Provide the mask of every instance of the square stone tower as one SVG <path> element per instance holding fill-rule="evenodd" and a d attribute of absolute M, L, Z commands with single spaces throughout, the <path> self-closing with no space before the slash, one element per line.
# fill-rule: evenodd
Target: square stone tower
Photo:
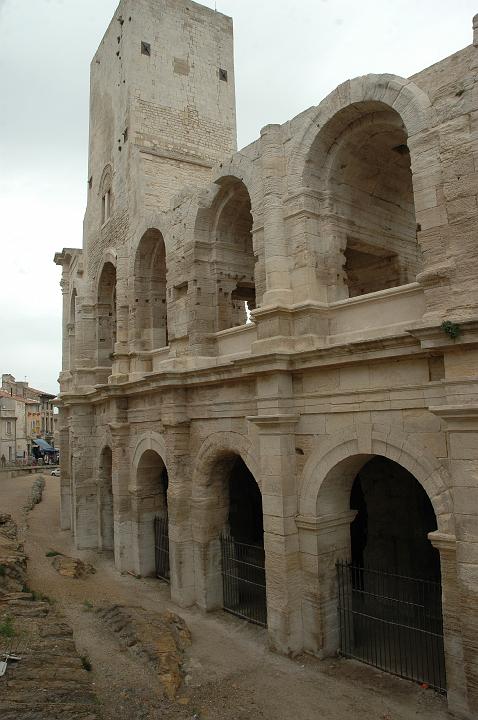
<path fill-rule="evenodd" d="M 85 221 L 84 247 L 88 272 L 95 275 L 106 248 L 116 249 L 131 238 L 140 218 L 168 209 L 171 197 L 184 186 L 208 182 L 211 166 L 236 150 L 236 131 L 232 19 L 188 0 L 122 0 L 91 63 L 90 131 L 88 185 L 88 200 Z"/>

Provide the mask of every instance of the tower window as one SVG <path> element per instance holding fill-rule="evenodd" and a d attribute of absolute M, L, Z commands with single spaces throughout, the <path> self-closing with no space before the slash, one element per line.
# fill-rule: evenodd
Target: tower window
<path fill-rule="evenodd" d="M 145 55 L 149 57 L 151 54 L 151 44 L 144 41 L 141 41 L 141 54 Z"/>
<path fill-rule="evenodd" d="M 108 189 L 102 197 L 102 223 L 103 225 L 109 220 L 110 216 L 110 190 Z"/>
<path fill-rule="evenodd" d="M 228 80 L 228 74 L 227 70 L 223 69 L 224 68 L 219 68 L 219 77 L 221 81 L 227 82 Z"/>

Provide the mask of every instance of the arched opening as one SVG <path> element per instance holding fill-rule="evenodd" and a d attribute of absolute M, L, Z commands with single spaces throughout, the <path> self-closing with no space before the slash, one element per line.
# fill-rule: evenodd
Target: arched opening
<path fill-rule="evenodd" d="M 167 281 L 166 254 L 163 236 L 157 229 L 150 229 L 145 232 L 140 242 L 135 259 L 134 274 L 135 339 L 138 350 L 151 350 L 168 346 L 167 301 L 166 295 Z"/>
<path fill-rule="evenodd" d="M 440 560 L 427 535 L 437 529 L 437 520 L 429 497 L 416 478 L 402 466 L 380 455 L 355 455 L 341 462 L 330 471 L 322 483 L 317 502 L 319 516 L 317 542 L 317 568 L 325 655 L 339 650 L 343 655 L 357 659 L 394 674 L 430 685 L 442 691 L 446 690 L 441 593 Z"/>
<path fill-rule="evenodd" d="M 133 501 L 138 557 L 138 573 L 143 576 L 155 576 L 169 581 L 169 553 L 167 492 L 168 488 L 168 474 L 164 463 L 160 455 L 153 450 L 146 450 L 141 456 L 136 473 L 136 491 Z"/>
<path fill-rule="evenodd" d="M 428 539 L 428 534 L 437 529 L 436 517 L 431 503 L 425 491 L 415 478 L 401 466 L 383 457 L 375 457 L 364 465 L 355 478 L 351 489 L 350 507 L 358 512 L 351 526 L 351 556 L 353 564 L 384 569 L 391 573 L 440 582 L 440 565 L 439 554 Z"/>
<path fill-rule="evenodd" d="M 77 293 L 75 288 L 71 295 L 70 304 L 68 330 L 69 349 L 68 347 L 69 357 L 69 369 L 74 371 L 76 364 L 76 348 L 75 344 L 76 330 L 76 303 Z"/>
<path fill-rule="evenodd" d="M 200 507 L 196 509 L 193 521 L 199 562 L 205 569 L 202 604 L 209 610 L 221 607 L 226 611 L 254 623 L 262 625 L 267 625 L 263 514 L 261 492 L 254 478 L 241 457 L 233 453 L 225 453 L 212 465 L 207 485 L 202 488 L 202 498 Z"/>
<path fill-rule="evenodd" d="M 100 549 L 107 550 L 114 550 L 114 520 L 113 499 L 112 476 L 112 452 L 109 447 L 105 447 L 101 453 L 98 477 L 98 500 L 99 520 L 98 524 L 99 532 L 99 538 L 98 545 Z"/>
<path fill-rule="evenodd" d="M 407 132 L 401 117 L 396 111 L 382 103 L 369 101 L 355 104 L 340 111 L 321 130 L 310 154 L 307 180 L 309 184 L 327 194 L 328 211 L 325 231 L 335 246 L 330 249 L 337 259 L 335 278 L 330 278 L 330 283 L 336 285 L 335 299 L 357 296 L 414 282 L 420 267 L 412 178 Z"/>
<path fill-rule="evenodd" d="M 103 266 L 98 285 L 97 322 L 97 339 L 98 345 L 97 350 L 99 367 L 111 367 L 116 339 L 116 270 L 114 266 L 111 262 L 106 262 Z"/>
<path fill-rule="evenodd" d="M 222 330 L 246 324 L 249 319 L 249 314 L 256 306 L 256 292 L 255 273 L 256 259 L 253 252 L 251 201 L 245 185 L 240 181 L 234 179 L 226 184 L 216 203 L 217 210 L 214 231 L 214 258 L 216 270 L 217 294 L 217 329 Z"/>

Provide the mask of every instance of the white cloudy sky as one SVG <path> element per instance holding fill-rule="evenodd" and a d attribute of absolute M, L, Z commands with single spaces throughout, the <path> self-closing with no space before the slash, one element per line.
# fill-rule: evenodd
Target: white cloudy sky
<path fill-rule="evenodd" d="M 88 120 L 88 64 L 116 7 L 117 0 L 0 0 L 0 271 L 0 370 L 29 380 L 31 385 L 56 393 L 61 351 L 61 295 L 59 285 L 60 270 L 52 263 L 54 252 L 66 246 L 81 246 L 82 219 L 85 202 Z M 472 42 L 472 15 L 478 11 L 478 2 L 470 0 L 217 0 L 217 9 L 234 17 L 239 145 L 244 145 L 257 137 L 261 127 L 270 122 L 282 122 L 319 101 L 343 80 L 369 72 L 387 72 L 408 76 Z M 215 0 L 205 0 L 204 4 L 214 8 Z"/>

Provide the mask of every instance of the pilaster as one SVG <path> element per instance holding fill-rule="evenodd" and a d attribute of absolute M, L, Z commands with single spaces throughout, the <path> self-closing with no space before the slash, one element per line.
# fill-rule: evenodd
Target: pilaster
<path fill-rule="evenodd" d="M 187 398 L 184 389 L 164 394 L 162 408 L 162 421 L 167 451 L 167 468 L 169 481 L 168 490 L 168 508 L 171 599 L 181 607 L 186 607 L 195 603 L 194 561 L 194 549 L 191 524 L 191 515 L 192 475 L 190 461 L 190 423 L 187 413 Z"/>
<path fill-rule="evenodd" d="M 334 515 L 316 516 L 297 516 L 296 524 L 299 529 L 300 554 L 304 585 L 302 607 L 304 634 L 304 650 L 322 658 L 336 655 L 339 648 L 339 626 L 337 610 L 337 588 L 335 568 L 337 561 L 350 560 L 350 525 L 356 515 L 356 510 L 351 510 Z"/>
<path fill-rule="evenodd" d="M 261 464 L 261 485 L 264 521 L 264 539 L 266 572 L 268 628 L 271 645 L 280 652 L 289 653 L 299 652 L 302 646 L 301 599 L 301 578 L 298 535 L 295 519 L 297 504 L 295 453 L 295 426 L 299 419 L 293 409 L 292 379 L 289 373 L 276 373 L 266 378 L 258 379 L 257 384 L 258 407 L 259 415 L 246 418 L 258 428 Z"/>
<path fill-rule="evenodd" d="M 73 512 L 73 529 L 75 544 L 78 549 L 88 549 L 97 547 L 98 533 L 97 501 L 97 483 L 94 475 L 93 464 L 95 460 L 96 448 L 94 441 L 94 412 L 92 406 L 86 403 L 71 405 L 71 443 L 72 465 L 71 469 L 72 477 Z"/>
<path fill-rule="evenodd" d="M 452 681 L 457 687 L 455 701 L 459 707 L 467 703 L 463 717 L 471 718 L 478 716 L 478 504 L 478 405 L 450 405 L 429 408 L 433 413 L 446 421 L 449 456 L 449 470 L 451 474 L 456 538 L 456 564 L 457 586 L 455 590 L 450 578 L 450 588 L 443 593 L 448 592 L 450 604 L 454 593 L 459 599 L 460 605 L 459 609 L 462 634 L 463 665 L 466 684 L 466 691 L 462 684 L 459 665 L 460 657 L 456 649 L 451 661 Z M 451 550 L 445 546 L 439 547 L 441 556 L 446 550 L 449 563 Z"/>
<path fill-rule="evenodd" d="M 130 432 L 130 423 L 118 421 L 109 424 L 112 442 L 112 475 L 114 526 L 114 558 L 116 568 L 121 571 L 131 570 L 133 561 L 131 555 L 132 539 L 131 516 L 131 498 L 129 490 L 129 485 L 131 470 L 131 462 L 129 442 Z"/>

